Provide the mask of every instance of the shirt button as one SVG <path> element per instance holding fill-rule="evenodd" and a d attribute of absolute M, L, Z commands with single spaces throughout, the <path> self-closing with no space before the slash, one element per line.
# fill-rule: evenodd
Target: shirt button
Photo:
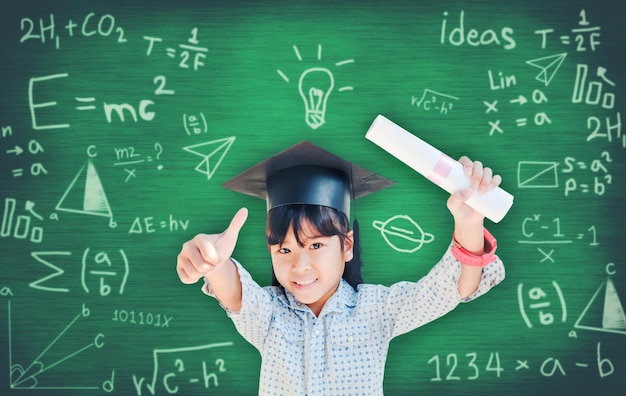
<path fill-rule="evenodd" d="M 347 340 L 348 340 L 348 342 L 352 343 L 354 340 L 353 336 L 349 336 Z"/>
<path fill-rule="evenodd" d="M 320 331 L 319 330 L 315 330 L 314 333 L 315 336 L 319 336 L 320 335 Z"/>
<path fill-rule="evenodd" d="M 317 373 L 313 373 L 312 376 L 313 379 L 317 379 L 318 378 L 318 374 Z"/>

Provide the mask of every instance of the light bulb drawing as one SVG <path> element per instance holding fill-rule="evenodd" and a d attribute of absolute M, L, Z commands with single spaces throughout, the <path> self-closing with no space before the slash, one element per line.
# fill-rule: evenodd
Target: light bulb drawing
<path fill-rule="evenodd" d="M 334 86 L 334 79 L 332 74 L 327 68 L 311 68 L 303 72 L 299 80 L 299 92 L 303 100 L 305 108 L 305 118 L 306 122 L 312 129 L 316 129 L 323 125 L 325 121 L 326 105 L 331 92 Z"/>
<path fill-rule="evenodd" d="M 314 130 L 325 124 L 328 99 L 335 86 L 335 79 L 330 69 L 325 67 L 311 67 L 304 70 L 299 77 L 298 90 L 301 97 L 304 103 L 305 115 L 305 122 Z M 342 61 L 336 62 L 334 66 L 342 66 L 347 64 L 354 63 L 354 59 L 348 59 Z M 303 60 L 297 46 L 293 45 L 293 49 L 299 62 Z M 337 89 L 338 92 L 350 91 L 353 90 L 353 86 L 342 86 Z M 289 83 L 290 81 L 286 74 L 280 70 L 276 70 L 283 80 Z M 322 57 L 322 46 L 318 43 L 317 61 L 320 61 Z"/>

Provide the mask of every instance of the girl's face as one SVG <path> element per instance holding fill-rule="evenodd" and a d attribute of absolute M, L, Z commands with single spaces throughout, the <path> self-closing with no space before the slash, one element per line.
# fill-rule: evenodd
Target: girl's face
<path fill-rule="evenodd" d="M 339 236 L 323 236 L 308 222 L 303 222 L 301 235 L 302 246 L 297 241 L 292 227 L 290 226 L 283 243 L 269 246 L 272 259 L 274 273 L 277 279 L 284 288 L 293 294 L 298 301 L 307 305 L 315 315 L 319 315 L 325 303 L 336 290 L 342 277 L 346 261 L 351 261 L 353 254 L 353 235 L 352 230 L 342 245 Z"/>

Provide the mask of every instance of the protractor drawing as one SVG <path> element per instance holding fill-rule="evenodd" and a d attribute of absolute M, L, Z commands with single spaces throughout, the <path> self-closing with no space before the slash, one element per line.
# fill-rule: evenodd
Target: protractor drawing
<path fill-rule="evenodd" d="M 99 385 L 90 386 L 71 384 L 74 378 L 54 378 L 54 370 L 67 365 L 81 354 L 92 348 L 101 349 L 104 345 L 104 334 L 98 334 L 85 345 L 72 345 L 73 336 L 68 336 L 69 348 L 62 340 L 79 319 L 89 316 L 89 310 L 84 304 L 81 310 L 43 349 L 33 361 L 24 364 L 14 363 L 17 359 L 13 349 L 13 329 L 14 325 L 12 318 L 11 301 L 8 301 L 8 325 L 9 347 L 10 389 L 34 389 L 41 390 L 46 389 L 99 390 Z M 51 381 L 56 382 L 51 385 Z"/>

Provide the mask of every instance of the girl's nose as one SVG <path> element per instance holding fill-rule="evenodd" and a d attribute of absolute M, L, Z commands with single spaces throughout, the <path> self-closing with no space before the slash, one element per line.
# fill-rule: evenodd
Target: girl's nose
<path fill-rule="evenodd" d="M 292 269 L 295 272 L 303 272 L 311 269 L 311 262 L 310 257 L 306 254 L 299 254 L 294 263 Z"/>

